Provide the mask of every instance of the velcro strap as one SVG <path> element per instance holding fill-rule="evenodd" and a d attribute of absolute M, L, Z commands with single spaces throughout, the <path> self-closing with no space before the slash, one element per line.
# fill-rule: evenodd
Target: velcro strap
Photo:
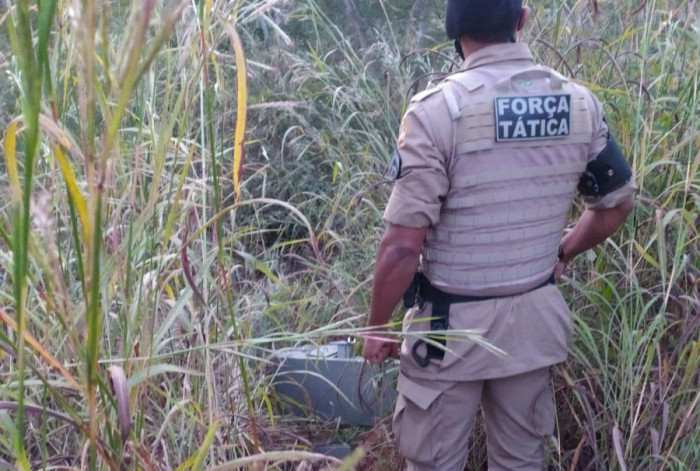
<path fill-rule="evenodd" d="M 538 198 L 569 195 L 574 193 L 576 183 L 566 183 L 543 185 L 539 185 L 524 189 L 523 188 L 503 189 L 493 190 L 483 194 L 477 195 L 472 195 L 459 198 L 448 198 L 442 207 L 451 209 L 460 208 L 467 208 L 489 204 L 494 204 Z"/>
<path fill-rule="evenodd" d="M 494 211 L 488 214 L 470 215 L 464 215 L 457 213 L 442 213 L 440 219 L 440 224 L 446 227 L 477 227 L 496 226 L 504 224 L 511 224 L 542 220 L 552 217 L 565 215 L 568 211 L 571 205 L 571 201 L 563 201 L 551 205 L 527 208 L 520 211 L 515 211 L 506 207 L 498 211 Z"/>
<path fill-rule="evenodd" d="M 556 250 L 559 245 L 561 237 L 561 233 L 552 233 L 549 237 L 545 238 L 536 244 L 530 244 L 527 248 L 519 247 L 509 250 L 504 250 L 499 246 L 484 248 L 478 252 L 464 253 L 454 248 L 452 250 L 424 249 L 423 256 L 430 262 L 448 264 L 453 267 L 457 267 L 467 265 L 471 267 L 483 265 L 505 264 L 509 265 L 543 257 L 549 255 Z"/>
<path fill-rule="evenodd" d="M 523 167 L 511 170 L 478 173 L 467 175 L 459 179 L 457 188 L 466 188 L 471 186 L 497 182 L 506 182 L 529 179 L 565 175 L 570 174 L 574 175 L 578 178 L 584 171 L 586 167 L 586 162 L 577 162 L 568 164 L 539 166 Z"/>
<path fill-rule="evenodd" d="M 554 233 L 561 234 L 565 226 L 565 222 L 557 218 L 556 220 L 544 223 L 539 222 L 536 224 L 525 227 L 508 227 L 490 231 L 478 233 L 474 233 L 461 230 L 448 230 L 443 227 L 434 228 L 429 231 L 427 238 L 427 242 L 445 242 L 454 245 L 476 245 L 493 244 L 518 241 L 523 241 L 538 237 L 548 236 Z"/>
<path fill-rule="evenodd" d="M 443 265 L 438 265 L 430 263 L 425 265 L 424 270 L 430 275 L 438 276 L 443 279 L 447 279 L 455 283 L 462 283 L 470 285 L 496 284 L 509 283 L 515 281 L 524 279 L 546 273 L 554 269 L 557 258 L 557 254 L 555 250 L 550 256 L 544 257 L 538 261 L 513 267 L 507 269 L 490 267 L 478 270 L 452 269 Z"/>
<path fill-rule="evenodd" d="M 442 86 L 442 92 L 443 94 L 453 121 L 457 121 L 461 117 L 461 113 L 459 104 L 456 97 L 452 91 L 449 86 Z"/>

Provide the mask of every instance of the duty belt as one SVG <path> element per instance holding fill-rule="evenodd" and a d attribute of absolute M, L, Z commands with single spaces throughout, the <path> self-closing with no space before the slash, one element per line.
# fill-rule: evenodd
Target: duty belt
<path fill-rule="evenodd" d="M 408 309 L 418 303 L 421 309 L 426 301 L 432 302 L 432 313 L 429 330 L 446 332 L 449 326 L 449 313 L 450 305 L 454 303 L 463 303 L 483 301 L 500 297 L 501 296 L 472 296 L 447 293 L 433 286 L 423 273 L 417 273 L 411 285 L 404 296 L 404 304 Z M 445 352 L 446 340 L 443 332 L 442 336 L 428 335 L 430 342 L 420 339 L 415 343 L 412 349 L 412 355 L 418 365 L 424 368 L 429 365 L 431 359 L 442 360 Z M 550 284 L 554 284 L 554 273 L 545 282 L 529 291 L 536 290 Z M 418 352 L 418 348 L 424 343 L 426 347 L 426 354 L 422 357 Z"/>

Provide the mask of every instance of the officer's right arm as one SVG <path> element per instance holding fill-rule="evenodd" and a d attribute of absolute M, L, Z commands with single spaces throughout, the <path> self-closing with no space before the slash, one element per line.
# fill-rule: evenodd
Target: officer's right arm
<path fill-rule="evenodd" d="M 411 106 L 403 119 L 397 145 L 393 155 L 390 170 L 394 171 L 390 178 L 395 178 L 395 184 L 384 215 L 384 220 L 393 225 L 418 228 L 438 225 L 442 203 L 449 189 L 449 180 L 447 174 L 448 159 L 451 153 L 452 137 L 452 122 L 447 108 L 439 93 Z"/>
<path fill-rule="evenodd" d="M 399 138 L 390 169 L 396 182 L 383 217 L 389 224 L 378 251 L 372 294 L 370 319 L 368 325 L 374 327 L 384 325 L 389 321 L 391 314 L 411 282 L 417 270 L 423 243 L 430 226 L 439 224 L 441 206 L 449 188 L 446 158 L 449 154 L 447 147 L 451 137 L 452 130 L 448 111 L 438 95 L 434 100 L 413 105 L 404 117 Z"/>
<path fill-rule="evenodd" d="M 597 99 L 591 95 L 593 108 L 592 119 L 595 132 L 590 151 L 588 167 L 579 184 L 579 189 L 587 208 L 572 231 L 563 238 L 561 244 L 561 263 L 565 265 L 577 255 L 599 244 L 610 236 L 622 225 L 634 206 L 633 195 L 636 188 L 631 170 L 602 116 L 602 107 Z"/>
<path fill-rule="evenodd" d="M 368 327 L 379 327 L 387 324 L 394 309 L 409 286 L 417 270 L 423 242 L 429 227 L 414 228 L 390 224 L 383 237 L 378 251 L 374 278 L 370 317 L 368 323 Z"/>

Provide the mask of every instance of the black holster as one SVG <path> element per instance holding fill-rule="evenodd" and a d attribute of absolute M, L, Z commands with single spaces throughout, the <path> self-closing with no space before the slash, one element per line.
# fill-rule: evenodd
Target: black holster
<path fill-rule="evenodd" d="M 409 309 L 417 305 L 422 309 L 424 305 L 424 299 L 421 295 L 420 288 L 421 278 L 425 277 L 420 273 L 416 273 L 411 283 L 404 294 L 403 299 L 403 303 L 405 308 Z"/>

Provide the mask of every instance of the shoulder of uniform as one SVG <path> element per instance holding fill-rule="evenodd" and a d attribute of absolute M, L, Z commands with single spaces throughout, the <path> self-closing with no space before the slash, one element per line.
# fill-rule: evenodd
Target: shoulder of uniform
<path fill-rule="evenodd" d="M 600 101 L 599 99 L 593 91 L 585 85 L 581 83 L 574 81 L 570 81 L 572 86 L 580 91 L 582 95 L 596 103 Z"/>
<path fill-rule="evenodd" d="M 603 109 L 602 104 L 600 100 L 592 90 L 585 85 L 581 83 L 572 80 L 569 82 L 570 86 L 579 91 L 579 92 L 584 98 L 588 104 L 591 111 L 599 115 L 598 118 L 602 120 L 603 116 Z"/>
<path fill-rule="evenodd" d="M 421 102 L 425 100 L 429 97 L 433 95 L 441 90 L 444 83 L 443 82 L 416 94 L 410 99 L 410 103 L 413 104 Z"/>
<path fill-rule="evenodd" d="M 410 100 L 411 104 L 421 102 L 434 95 L 438 92 L 445 89 L 452 89 L 455 85 L 465 89 L 467 92 L 471 93 L 481 88 L 484 84 L 483 78 L 469 71 L 459 70 L 444 76 L 439 83 L 415 95 Z"/>
<path fill-rule="evenodd" d="M 446 77 L 444 83 L 453 86 L 458 86 L 464 89 L 469 93 L 472 93 L 481 88 L 485 84 L 483 78 L 472 71 L 459 71 Z"/>
<path fill-rule="evenodd" d="M 484 84 L 483 78 L 468 71 L 461 71 L 456 73 L 448 75 L 439 84 L 416 95 L 411 101 L 411 106 L 414 107 L 420 106 L 424 110 L 434 111 L 446 107 L 452 120 L 456 120 L 460 118 L 461 114 L 461 101 L 460 96 L 464 96 L 465 91 L 469 94 L 473 93 L 480 89 Z"/>
<path fill-rule="evenodd" d="M 549 71 L 551 75 L 557 78 L 563 82 L 564 83 L 573 83 L 568 77 L 549 67 L 545 67 L 545 69 Z"/>

